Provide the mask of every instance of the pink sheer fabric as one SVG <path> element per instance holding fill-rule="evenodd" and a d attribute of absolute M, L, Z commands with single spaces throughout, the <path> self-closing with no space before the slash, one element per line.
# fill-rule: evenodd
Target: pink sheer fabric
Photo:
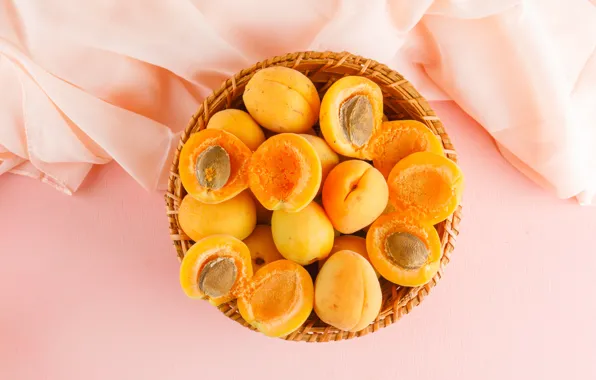
<path fill-rule="evenodd" d="M 430 100 L 454 100 L 493 136 L 502 154 L 517 168 L 561 198 L 577 197 L 581 203 L 588 204 L 596 191 L 596 5 L 589 0 L 304 0 L 300 1 L 176 0 L 87 0 L 0 0 L 0 174 L 10 172 L 36 177 L 70 194 L 76 191 L 93 165 L 115 161 L 146 189 L 163 188 L 173 147 L 177 141 L 176 132 L 182 129 L 203 98 L 229 76 L 263 58 L 300 50 L 344 50 L 378 60 L 401 72 Z"/>

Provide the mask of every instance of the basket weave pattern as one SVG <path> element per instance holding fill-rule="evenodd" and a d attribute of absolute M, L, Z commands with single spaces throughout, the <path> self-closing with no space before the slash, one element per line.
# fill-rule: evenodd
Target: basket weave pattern
<path fill-rule="evenodd" d="M 441 122 L 427 102 L 406 79 L 396 72 L 377 62 L 348 53 L 318 52 L 299 52 L 271 58 L 241 71 L 224 82 L 221 87 L 205 99 L 183 132 L 172 163 L 167 191 L 165 196 L 170 234 L 180 261 L 194 242 L 181 229 L 178 219 L 178 209 L 181 201 L 186 193 L 178 175 L 178 166 L 180 150 L 191 134 L 205 128 L 211 116 L 218 111 L 228 108 L 243 108 L 242 95 L 245 87 L 250 78 L 260 69 L 271 66 L 286 66 L 300 71 L 310 78 L 317 88 L 321 97 L 334 81 L 346 75 L 356 75 L 365 76 L 380 85 L 384 98 L 384 112 L 390 120 L 401 119 L 414 119 L 425 123 L 442 141 L 447 157 L 456 162 L 456 152 Z M 436 226 L 440 236 L 443 254 L 439 271 L 430 282 L 423 286 L 411 288 L 398 286 L 381 278 L 383 302 L 380 314 L 374 322 L 365 329 L 355 333 L 341 331 L 322 322 L 313 312 L 309 318 L 298 330 L 283 339 L 294 341 L 321 342 L 349 339 L 369 334 L 398 321 L 402 316 L 408 313 L 426 297 L 442 276 L 444 268 L 449 262 L 458 233 L 458 226 L 461 219 L 461 206 L 447 220 Z M 226 316 L 248 328 L 254 329 L 244 321 L 237 309 L 235 300 L 218 307 Z"/>

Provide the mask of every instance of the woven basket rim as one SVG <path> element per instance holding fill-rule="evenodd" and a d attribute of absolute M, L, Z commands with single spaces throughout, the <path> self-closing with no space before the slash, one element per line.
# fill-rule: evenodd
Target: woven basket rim
<path fill-rule="evenodd" d="M 339 77 L 347 75 L 359 75 L 369 78 L 381 86 L 384 98 L 384 111 L 391 110 L 392 119 L 405 118 L 420 120 L 441 139 L 447 157 L 457 163 L 457 155 L 452 143 L 441 122 L 428 103 L 406 79 L 395 71 L 376 61 L 346 52 L 331 52 L 303 51 L 273 57 L 259 62 L 250 67 L 241 70 L 229 78 L 216 90 L 205 99 L 182 133 L 172 161 L 165 199 L 170 235 L 176 250 L 178 259 L 181 260 L 191 244 L 191 239 L 185 235 L 179 225 L 177 211 L 185 192 L 178 175 L 178 165 L 180 150 L 191 134 L 204 128 L 212 114 L 222 109 L 233 108 L 241 95 L 245 85 L 255 72 L 268 66 L 284 66 L 294 68 L 306 74 L 316 84 L 324 83 L 319 89 L 320 95 Z M 437 227 L 441 239 L 442 253 L 440 269 L 430 282 L 423 286 L 411 288 L 394 285 L 381 278 L 383 293 L 383 306 L 376 320 L 360 332 L 345 332 L 324 324 L 314 314 L 297 330 L 283 339 L 293 341 L 322 342 L 343 340 L 366 335 L 394 323 L 422 302 L 442 277 L 444 268 L 448 264 L 455 245 L 456 238 L 459 233 L 458 228 L 461 216 L 461 204 L 454 213 Z M 250 329 L 256 330 L 245 322 L 238 312 L 235 301 L 231 301 L 218 307 L 224 315 Z"/>

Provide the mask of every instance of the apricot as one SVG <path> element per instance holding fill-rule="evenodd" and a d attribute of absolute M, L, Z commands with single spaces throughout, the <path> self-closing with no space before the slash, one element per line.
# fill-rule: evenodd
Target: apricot
<path fill-rule="evenodd" d="M 316 123 L 320 108 L 320 99 L 316 88 L 309 78 L 297 70 L 281 66 L 275 66 L 260 70 L 248 81 L 243 96 L 244 103 L 249 113 L 261 126 L 274 132 L 280 133 L 284 132 L 303 133 L 307 131 Z"/>
<path fill-rule="evenodd" d="M 266 209 L 258 200 L 250 190 L 245 190 L 249 192 L 254 201 L 256 208 L 257 223 L 259 224 L 263 224 L 270 225 L 273 211 L 271 210 Z"/>
<path fill-rule="evenodd" d="M 366 237 L 367 251 L 371 262 L 377 271 L 386 279 L 401 286 L 421 286 L 429 282 L 439 269 L 441 256 L 441 244 L 439 236 L 435 228 L 429 224 L 425 224 L 398 213 L 392 213 L 381 216 L 373 223 Z"/>
<path fill-rule="evenodd" d="M 272 219 L 272 230 L 274 243 L 281 254 L 286 258 L 302 265 L 307 265 L 328 256 L 333 246 L 334 236 L 334 229 L 323 208 L 316 203 L 313 202 L 299 212 L 291 212 L 280 210 L 274 211 Z"/>
<path fill-rule="evenodd" d="M 183 198 L 178 211 L 178 220 L 183 231 L 192 239 L 197 241 L 210 235 L 221 234 L 228 234 L 242 240 L 249 236 L 255 227 L 256 223 L 256 214 L 255 203 L 248 192 L 242 192 L 233 198 L 218 204 L 209 204 L 203 203 L 188 195 Z"/>
<path fill-rule="evenodd" d="M 283 259 L 283 257 L 276 248 L 273 238 L 271 227 L 266 225 L 257 225 L 250 236 L 243 240 L 249 249 L 252 260 L 252 267 L 255 272 L 265 265 L 277 260 Z"/>
<path fill-rule="evenodd" d="M 238 309 L 244 320 L 266 335 L 272 337 L 280 337 L 288 335 L 300 327 L 307 319 L 312 311 L 314 294 L 312 279 L 306 269 L 290 260 L 279 260 L 268 264 L 257 271 L 251 282 L 248 290 L 238 298 Z"/>
<path fill-rule="evenodd" d="M 357 253 L 362 256 L 369 261 L 368 255 L 366 247 L 366 239 L 358 236 L 348 235 L 343 235 L 335 238 L 332 249 L 329 255 L 326 259 L 319 260 L 319 270 L 324 264 L 328 258 L 338 251 L 347 250 Z M 380 277 L 379 273 L 375 269 L 375 274 Z"/>
<path fill-rule="evenodd" d="M 199 132 L 192 134 L 181 149 L 179 161 L 179 173 L 182 184 L 188 193 L 201 202 L 213 204 L 223 202 L 236 196 L 248 187 L 247 168 L 252 152 L 239 138 L 228 132 L 217 129 L 204 129 Z"/>
<path fill-rule="evenodd" d="M 349 160 L 341 163 L 331 170 L 324 184 L 322 194 L 322 202 L 325 210 L 335 229 L 344 234 L 351 234 L 371 224 L 384 210 L 388 201 L 388 187 L 382 174 L 368 163 L 358 160 Z"/>
<path fill-rule="evenodd" d="M 315 197 L 321 184 L 322 172 L 322 166 L 315 149 L 307 139 L 297 134 L 283 133 L 274 136 L 265 141 L 252 155 L 248 169 L 248 178 L 249 186 L 255 196 L 264 207 L 270 210 L 277 210 L 298 211 L 307 206 Z"/>
<path fill-rule="evenodd" d="M 354 332 L 362 330 L 375 320 L 379 313 L 382 303 L 382 293 L 379 281 L 371 264 L 361 255 L 349 250 L 343 250 L 332 254 L 319 271 L 315 283 L 314 310 L 318 317 L 324 322 L 341 330 Z"/>
<path fill-rule="evenodd" d="M 427 127 L 422 123 L 415 120 L 395 120 L 397 121 L 384 122 L 379 132 L 373 138 L 371 144 L 373 152 L 373 165 L 387 178 L 391 170 L 399 161 L 412 153 L 426 151 L 432 152 L 440 155 L 444 155 L 443 147 L 440 139 Z"/>
<path fill-rule="evenodd" d="M 207 125 L 207 129 L 212 128 L 226 131 L 238 137 L 251 151 L 255 151 L 261 143 L 265 142 L 265 136 L 262 129 L 260 127 L 249 114 L 241 110 L 235 109 L 225 109 L 214 114 L 210 119 Z"/>
<path fill-rule="evenodd" d="M 464 184 L 463 175 L 458 165 L 444 156 L 429 152 L 417 152 L 406 157 L 397 163 L 391 171 L 387 182 L 389 187 L 390 201 L 396 212 L 427 223 L 436 224 L 444 220 L 454 212 L 461 200 Z"/>
<path fill-rule="evenodd" d="M 326 178 L 328 174 L 339 162 L 339 156 L 331 148 L 326 142 L 325 140 L 317 136 L 310 135 L 306 134 L 300 134 L 309 141 L 314 148 L 320 160 L 322 169 L 322 178 L 321 183 L 324 183 Z M 322 188 L 318 191 L 321 192 Z"/>
<path fill-rule="evenodd" d="M 245 287 L 246 282 L 253 274 L 249 249 L 243 242 L 229 235 L 212 235 L 196 242 L 186 253 L 182 261 L 180 269 L 180 283 L 183 290 L 189 298 L 198 299 L 204 299 L 216 306 L 236 298 L 238 292 Z"/>
<path fill-rule="evenodd" d="M 372 152 L 369 148 L 369 140 L 377 133 L 381 126 L 383 115 L 383 97 L 380 87 L 375 83 L 367 78 L 356 76 L 347 76 L 340 79 L 330 86 L 321 103 L 320 124 L 321 131 L 325 139 L 335 152 L 345 156 L 363 159 L 372 159 Z"/>

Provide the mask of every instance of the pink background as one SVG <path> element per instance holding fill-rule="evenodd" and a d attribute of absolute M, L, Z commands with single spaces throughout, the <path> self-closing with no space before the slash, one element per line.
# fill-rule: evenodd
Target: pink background
<path fill-rule="evenodd" d="M 456 107 L 445 103 L 435 105 L 460 153 L 460 161 L 467 177 L 463 220 L 456 250 L 440 284 L 422 304 L 398 323 L 366 337 L 338 343 L 316 344 L 292 343 L 264 337 L 230 321 L 205 302 L 188 300 L 179 289 L 177 277 L 178 263 L 169 240 L 162 193 L 147 193 L 116 165 L 97 167 L 76 195 L 71 198 L 33 180 L 11 175 L 0 177 L 0 380 L 77 379 L 294 379 L 440 379 L 596 379 L 596 298 L 592 279 L 596 274 L 596 208 L 582 208 L 574 202 L 558 200 L 526 179 L 501 158 L 488 135 Z"/>

